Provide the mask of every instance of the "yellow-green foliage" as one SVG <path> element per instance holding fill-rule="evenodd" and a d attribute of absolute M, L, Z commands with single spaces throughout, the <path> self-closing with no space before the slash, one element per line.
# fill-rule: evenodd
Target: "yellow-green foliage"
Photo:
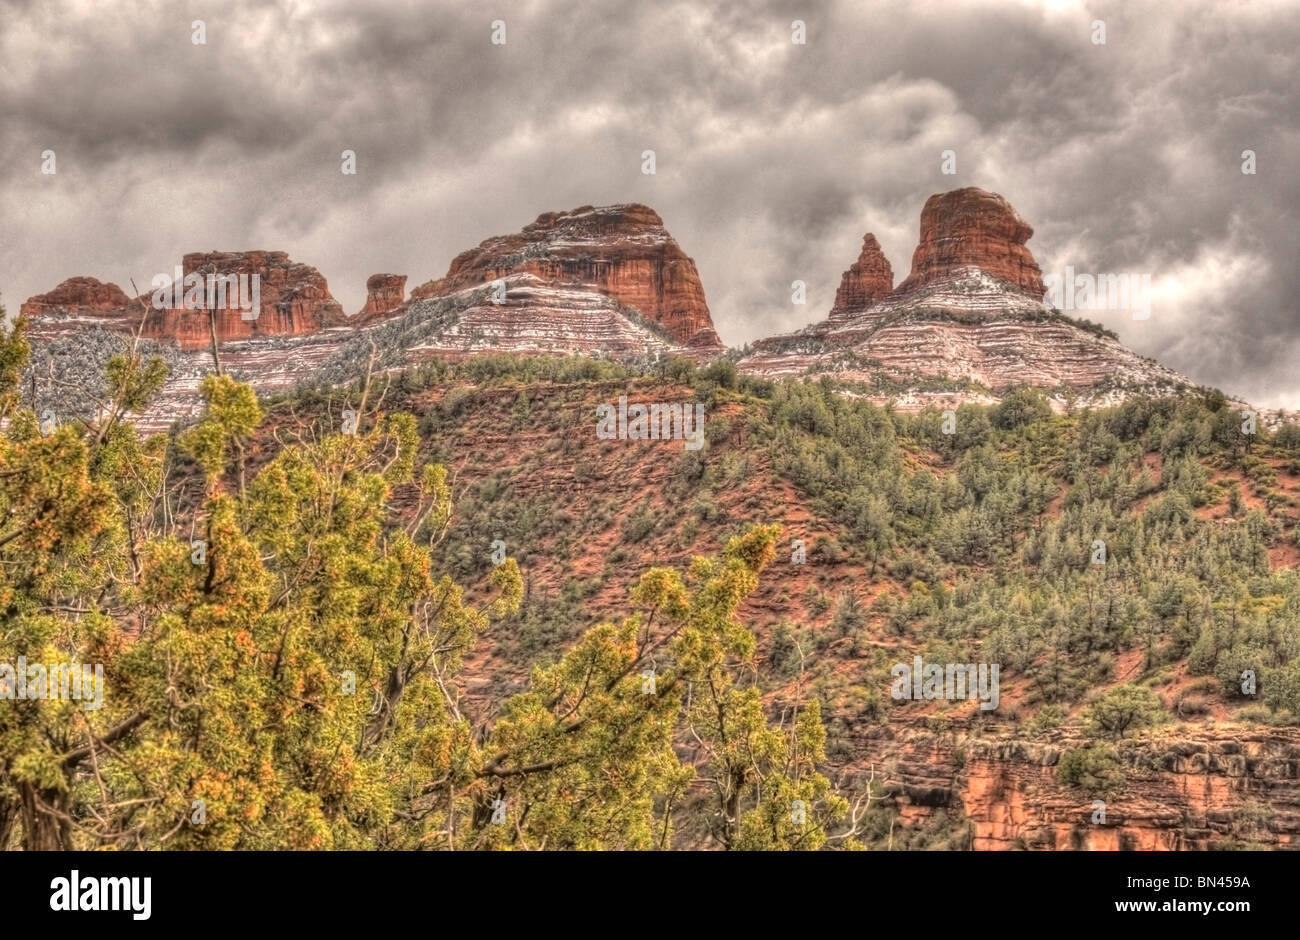
<path fill-rule="evenodd" d="M 687 733 L 704 748 L 698 765 L 721 812 L 713 834 L 722 845 L 749 848 L 817 848 L 848 805 L 817 770 L 825 738 L 815 702 L 786 727 L 770 725 L 751 677 L 755 639 L 734 614 L 774 555 L 777 528 L 760 526 L 730 541 L 720 559 L 695 559 L 687 573 L 652 569 L 637 583 L 626 618 L 593 627 L 551 666 L 535 668 L 524 691 L 471 713 L 464 700 L 464 663 L 491 620 L 516 614 L 524 595 L 520 569 L 512 557 L 491 570 L 483 603 L 472 603 L 451 577 L 435 575 L 433 559 L 451 516 L 452 493 L 443 467 L 418 463 L 417 421 L 408 414 L 368 414 L 356 433 L 317 433 L 283 446 L 253 474 L 248 459 L 263 412 L 251 389 L 223 375 L 202 382 L 205 414 L 173 447 L 163 435 L 142 441 L 120 414 L 144 404 L 162 381 L 156 364 L 125 356 L 110 366 L 110 385 L 122 405 L 90 427 L 65 425 L 43 435 L 34 415 L 17 409 L 15 394 L 25 347 L 17 330 L 0 341 L 0 409 L 10 420 L 0 439 L 0 661 L 102 663 L 105 689 L 101 709 L 66 700 L 0 700 L 0 848 L 338 849 L 413 848 L 648 848 L 672 845 L 695 771 L 673 748 Z M 167 486 L 193 459 L 205 478 L 197 503 L 179 506 Z M 398 517 L 389 500 L 399 484 L 415 493 L 415 513 Z M 791 823 L 793 801 L 808 805 L 806 824 Z"/>

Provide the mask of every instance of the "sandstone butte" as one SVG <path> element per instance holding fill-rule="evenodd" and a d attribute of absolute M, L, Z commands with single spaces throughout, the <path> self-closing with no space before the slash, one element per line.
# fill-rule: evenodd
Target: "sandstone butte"
<path fill-rule="evenodd" d="M 899 294 L 949 279 L 965 267 L 974 266 L 1040 300 L 1045 292 L 1040 269 L 1026 244 L 1034 231 L 1002 196 L 974 187 L 968 187 L 930 196 L 922 210 L 919 241 L 913 254 L 911 272 L 898 289 Z"/>
<path fill-rule="evenodd" d="M 929 197 L 922 210 L 919 237 L 909 275 L 895 290 L 892 268 L 873 233 L 866 233 L 858 259 L 844 272 L 827 320 L 815 327 L 839 326 L 859 320 L 865 314 L 875 314 L 904 305 L 924 290 L 969 278 L 974 267 L 1008 287 L 1038 303 L 1046 293 L 1039 267 L 1026 243 L 1034 231 L 1002 196 L 972 186 Z M 1024 303 L 1013 297 L 1010 304 L 1021 307 Z"/>
<path fill-rule="evenodd" d="M 330 293 L 326 280 L 315 267 L 291 261 L 285 252 L 277 251 L 186 253 L 181 264 L 183 274 L 259 275 L 260 309 L 256 319 L 246 319 L 233 292 L 219 308 L 209 309 L 156 309 L 152 303 L 152 290 L 132 300 L 117 285 L 86 277 L 70 278 L 48 293 L 29 298 L 20 308 L 21 315 L 31 318 L 34 335 L 65 332 L 79 321 L 88 321 L 123 332 L 134 332 L 144 319 L 143 337 L 176 343 L 181 349 L 199 349 L 209 345 L 214 313 L 217 338 L 221 342 L 266 337 L 306 335 L 348 323 L 342 308 Z"/>
<path fill-rule="evenodd" d="M 77 317 L 110 319 L 122 315 L 132 301 L 117 284 L 101 282 L 94 277 L 70 277 L 48 293 L 31 297 L 20 306 L 20 314 L 25 317 L 34 318 L 58 311 Z"/>
<path fill-rule="evenodd" d="M 588 285 L 661 327 L 677 343 L 697 349 L 723 349 L 722 343 L 715 332 L 696 265 L 667 232 L 659 215 L 644 205 L 628 204 L 602 207 L 585 206 L 565 212 L 546 212 L 518 233 L 490 238 L 454 258 L 445 276 L 412 289 L 411 302 L 445 296 L 467 288 L 519 274 L 532 274 L 544 284 L 559 288 Z"/>
<path fill-rule="evenodd" d="M 383 274 L 373 274 L 366 281 L 367 297 L 364 307 L 358 315 L 363 322 L 373 318 L 380 318 L 401 307 L 405 301 L 405 287 L 407 275 Z"/>

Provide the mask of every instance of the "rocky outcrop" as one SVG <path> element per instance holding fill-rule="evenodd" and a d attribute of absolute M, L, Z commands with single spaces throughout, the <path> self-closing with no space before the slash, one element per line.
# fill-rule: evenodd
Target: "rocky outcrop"
<path fill-rule="evenodd" d="M 186 309 L 180 298 L 172 298 L 172 305 L 159 310 L 153 302 L 142 335 L 166 342 L 174 342 L 183 349 L 198 349 L 210 344 L 214 317 L 217 340 L 223 342 L 260 337 L 309 335 L 330 327 L 346 325 L 346 317 L 340 304 L 332 297 L 325 278 L 312 266 L 292 261 L 283 251 L 252 251 L 248 252 L 218 252 L 185 254 L 181 268 L 185 279 L 195 273 L 206 279 L 236 276 L 240 285 L 248 284 L 249 296 L 237 296 L 233 281 L 224 299 L 212 289 L 203 292 L 204 309 Z M 255 291 L 251 280 L 255 274 L 259 278 Z"/>
<path fill-rule="evenodd" d="M 996 394 L 1016 385 L 1031 385 L 1047 391 L 1063 408 L 1067 389 L 1079 405 L 1108 406 L 1136 394 L 1160 395 L 1192 387 L 1185 377 L 1125 347 L 1111 334 L 1081 325 L 972 267 L 953 280 L 892 297 L 861 314 L 835 324 L 827 320 L 790 335 L 759 340 L 738 364 L 743 371 L 769 378 L 805 374 L 834 374 L 843 379 L 881 385 L 881 401 L 912 398 L 923 408 L 928 397 L 912 395 L 916 391 L 958 391 L 962 400 L 985 402 L 988 391 Z M 900 401 L 900 409 L 912 410 Z"/>
<path fill-rule="evenodd" d="M 937 400 L 984 403 L 1008 387 L 1029 384 L 1050 392 L 1060 408 L 1071 395 L 1079 405 L 1111 405 L 1133 394 L 1165 394 L 1192 385 L 1183 377 L 1127 349 L 1113 333 L 1067 318 L 1043 303 L 1044 286 L 1038 266 L 1025 243 L 1033 231 L 1001 196 L 971 187 L 931 197 L 926 202 L 911 274 L 897 289 L 888 292 L 889 267 L 873 237 L 868 234 L 859 260 L 845 274 L 829 318 L 791 334 L 756 341 L 739 368 L 769 378 L 803 374 L 828 374 L 879 387 L 879 402 L 893 400 L 903 410 L 919 409 Z"/>
<path fill-rule="evenodd" d="M 92 277 L 72 277 L 61 283 L 53 291 L 28 298 L 20 307 L 22 317 L 35 318 L 51 316 L 111 320 L 123 316 L 131 301 L 117 284 L 102 282 Z"/>
<path fill-rule="evenodd" d="M 135 422 L 150 432 L 195 417 L 203 401 L 194 392 L 203 375 L 212 370 L 211 336 L 214 326 L 223 365 L 262 392 L 280 391 L 304 381 L 349 381 L 377 353 L 376 368 L 396 370 L 435 356 L 455 358 L 482 352 L 581 354 L 630 360 L 671 353 L 704 362 L 724 349 L 713 327 L 695 266 L 666 232 L 659 217 L 646 207 L 631 205 L 545 214 L 519 234 L 490 240 L 456 258 L 444 279 L 422 285 L 405 297 L 406 275 L 376 274 L 367 279 L 367 303 L 356 317 L 346 317 L 320 272 L 277 251 L 191 253 L 184 256 L 175 291 L 148 292 L 132 300 L 118 286 L 76 277 L 22 305 L 31 320 L 30 337 L 58 357 L 75 356 L 92 329 L 97 349 L 109 350 L 139 329 L 149 348 L 167 350 L 170 375 L 163 390 Z"/>
<path fill-rule="evenodd" d="M 566 212 L 547 212 L 517 234 L 495 237 L 454 258 L 445 278 L 418 286 L 411 293 L 412 301 L 438 298 L 516 274 L 532 274 L 545 285 L 562 290 L 586 289 L 602 293 L 665 331 L 670 342 L 698 349 L 722 349 L 711 320 L 696 266 L 664 228 L 661 218 L 645 205 L 629 204 L 603 207 L 586 206 Z"/>
<path fill-rule="evenodd" d="M 326 280 L 315 267 L 291 261 L 286 252 L 274 251 L 190 253 L 182 257 L 181 279 L 172 290 L 156 288 L 132 300 L 119 287 L 86 277 L 70 278 L 52 292 L 30 298 L 20 308 L 31 317 L 33 336 L 65 335 L 87 321 L 121 332 L 133 332 L 139 327 L 144 338 L 179 346 L 183 351 L 208 347 L 214 325 L 219 343 L 265 337 L 304 336 L 347 323 L 343 310 L 330 293 Z"/>
<path fill-rule="evenodd" d="M 494 237 L 454 258 L 445 277 L 405 292 L 405 276 L 379 273 L 368 278 L 366 305 L 357 317 L 346 318 L 320 272 L 277 251 L 185 254 L 180 274 L 258 281 L 257 313 L 240 307 L 247 297 L 212 298 L 216 308 L 186 309 L 175 296 L 164 310 L 154 307 L 152 293 L 133 300 L 115 285 L 76 277 L 22 304 L 34 339 L 73 337 L 89 325 L 125 335 L 143 326 L 143 336 L 195 356 L 187 389 L 206 367 L 212 324 L 226 359 L 246 363 L 245 375 L 260 389 L 282 388 L 323 367 L 331 375 L 368 358 L 371 338 L 383 353 L 383 368 L 395 368 L 430 357 L 492 352 L 588 354 L 633 360 L 668 353 L 706 361 L 724 349 L 709 315 L 697 269 L 665 229 L 659 215 L 639 204 L 545 213 L 517 234 Z M 1061 408 L 1069 396 L 1082 405 L 1110 405 L 1132 394 L 1163 394 L 1190 386 L 1186 379 L 1126 349 L 1113 334 L 1066 318 L 1044 304 L 1041 274 L 1026 244 L 1033 231 L 1001 196 L 970 188 L 934 196 L 925 203 L 911 275 L 892 291 L 892 268 L 870 233 L 843 277 L 827 319 L 790 335 L 759 340 L 738 367 L 765 377 L 831 373 L 875 387 L 865 392 L 909 409 L 938 401 L 988 401 L 1010 385 L 1031 384 L 1049 391 Z M 360 331 L 370 331 L 366 355 L 339 354 Z"/>
<path fill-rule="evenodd" d="M 874 234 L 868 233 L 864 238 L 863 245 L 859 258 L 844 273 L 829 315 L 831 321 L 843 320 L 864 312 L 893 290 L 893 274 L 891 265 L 885 257 Z"/>
<path fill-rule="evenodd" d="M 1107 793 L 1061 782 L 1057 769 L 1062 754 L 1087 742 L 1056 731 L 1040 740 L 969 734 L 959 729 L 942 735 L 904 727 L 890 730 L 888 743 L 875 738 L 860 745 L 888 758 L 891 771 L 882 787 L 898 808 L 902 825 L 916 830 L 944 811 L 969 822 L 969 847 L 978 850 L 1200 850 L 1248 845 L 1275 848 L 1300 848 L 1300 733 L 1295 729 L 1183 728 L 1120 743 L 1114 749 L 1124 784 Z"/>
<path fill-rule="evenodd" d="M 974 266 L 1040 300 L 1045 292 L 1040 269 L 1026 245 L 1034 231 L 1002 196 L 972 186 L 931 196 L 926 202 L 921 215 L 920 238 L 913 255 L 911 273 L 899 287 L 899 294 L 943 282 L 964 268 Z"/>
<path fill-rule="evenodd" d="M 407 275 L 383 274 L 373 274 L 366 281 L 367 297 L 365 304 L 358 316 L 364 320 L 381 317 L 401 307 L 405 301 L 405 287 Z"/>

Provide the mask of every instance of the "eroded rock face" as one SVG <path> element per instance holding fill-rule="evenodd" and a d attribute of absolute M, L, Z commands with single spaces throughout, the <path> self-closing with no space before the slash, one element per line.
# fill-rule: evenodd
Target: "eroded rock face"
<path fill-rule="evenodd" d="M 963 268 L 974 266 L 1040 300 L 1045 292 L 1040 269 L 1026 243 L 1034 231 L 1002 196 L 974 187 L 968 187 L 929 197 L 922 211 L 919 242 L 914 252 L 910 276 L 898 287 L 901 293 L 945 281 Z"/>
<path fill-rule="evenodd" d="M 1056 772 L 1062 753 L 1085 743 L 1060 732 L 1036 741 L 956 734 L 942 737 L 905 727 L 896 730 L 889 748 L 894 768 L 883 788 L 894 800 L 904 825 L 915 829 L 944 811 L 969 821 L 971 848 L 978 850 L 1202 850 L 1225 847 L 1227 840 L 1247 841 L 1269 848 L 1293 848 L 1300 844 L 1300 790 L 1294 785 L 1300 770 L 1300 736 L 1295 729 L 1187 729 L 1161 737 L 1123 742 L 1115 749 L 1125 776 L 1124 786 L 1110 795 L 1063 783 Z M 1245 832 L 1240 814 L 1249 803 L 1268 820 Z M 1104 797 L 1104 823 L 1096 800 Z"/>
<path fill-rule="evenodd" d="M 34 336 L 66 334 L 87 321 L 115 330 L 134 332 L 144 320 L 141 336 L 164 343 L 173 343 L 187 350 L 209 346 L 214 318 L 218 342 L 265 337 L 302 336 L 347 323 L 343 310 L 330 293 L 326 280 L 315 267 L 291 261 L 286 252 L 274 251 L 187 253 L 182 260 L 182 279 L 196 273 L 204 276 L 205 291 L 201 296 L 202 309 L 185 309 L 183 279 L 172 296 L 160 296 L 164 308 L 155 307 L 153 289 L 132 300 L 116 284 L 105 284 L 88 277 L 72 277 L 51 292 L 30 298 L 21 307 L 23 314 L 31 316 Z M 207 275 L 237 278 L 227 283 L 224 295 L 212 290 L 212 309 L 208 308 Z M 259 275 L 255 293 L 253 275 Z M 252 316 L 255 302 L 258 315 Z"/>
<path fill-rule="evenodd" d="M 332 297 L 325 279 L 313 266 L 291 261 L 283 251 L 252 251 L 244 252 L 187 253 L 182 260 L 183 275 L 247 276 L 250 289 L 252 275 L 259 275 L 256 318 L 240 306 L 254 301 L 252 297 L 235 297 L 232 291 L 212 309 L 150 309 L 143 335 L 162 341 L 176 342 L 182 349 L 200 348 L 210 343 L 210 319 L 215 315 L 217 340 L 221 342 L 265 336 L 303 336 L 346 323 L 346 317 L 340 304 Z"/>
<path fill-rule="evenodd" d="M 696 332 L 687 343 L 687 348 L 691 350 L 709 353 L 715 353 L 725 348 L 723 343 L 713 327 L 706 327 Z"/>
<path fill-rule="evenodd" d="M 366 281 L 367 295 L 366 302 L 359 316 L 365 320 L 376 317 L 381 317 L 395 310 L 405 302 L 405 287 L 407 275 L 383 274 L 373 274 Z"/>
<path fill-rule="evenodd" d="M 586 354 L 627 358 L 675 351 L 675 346 L 608 295 L 584 285 L 558 285 L 534 274 L 516 272 L 499 278 L 499 293 L 489 284 L 477 283 L 459 290 L 421 299 L 414 295 L 398 315 L 361 326 L 354 344 L 374 342 L 396 362 L 415 363 L 432 356 L 456 358 L 479 352 Z"/>
<path fill-rule="evenodd" d="M 517 274 L 532 274 L 548 285 L 565 290 L 589 285 L 662 328 L 674 342 L 696 348 L 722 348 L 713 326 L 696 266 L 664 228 L 661 218 L 645 205 L 629 204 L 605 207 L 586 206 L 566 212 L 547 212 L 517 234 L 492 238 L 454 258 L 445 278 L 416 287 L 411 294 L 412 301 L 448 296 L 469 287 Z"/>
<path fill-rule="evenodd" d="M 905 293 L 897 292 L 860 314 L 838 321 L 825 320 L 792 334 L 760 340 L 752 345 L 751 354 L 737 364 L 743 371 L 769 378 L 797 375 L 831 373 L 847 380 L 870 382 L 882 380 L 898 388 L 958 391 L 970 402 L 1017 385 L 1032 385 L 1055 395 L 1067 387 L 1083 402 L 1099 406 L 1113 405 L 1133 394 L 1159 395 L 1192 385 L 1186 378 L 1130 350 L 1111 335 L 1086 328 L 1046 308 L 1042 303 L 971 266 L 949 281 Z"/>
<path fill-rule="evenodd" d="M 94 277 L 74 277 L 66 280 L 50 292 L 31 297 L 21 305 L 20 312 L 23 317 L 35 318 L 47 315 L 60 315 L 106 319 L 122 316 L 131 300 L 117 284 L 101 282 Z"/>
<path fill-rule="evenodd" d="M 868 233 L 865 237 L 859 258 L 844 273 L 829 315 L 830 321 L 842 320 L 864 312 L 893 290 L 893 274 L 891 265 L 885 257 L 874 234 Z"/>

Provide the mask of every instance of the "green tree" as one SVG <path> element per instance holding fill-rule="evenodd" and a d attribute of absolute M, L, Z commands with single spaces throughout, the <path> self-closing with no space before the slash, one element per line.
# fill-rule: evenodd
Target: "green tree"
<path fill-rule="evenodd" d="M 995 427 L 1008 430 L 1022 427 L 1049 417 L 1052 413 L 1050 405 L 1041 391 L 1027 386 L 1019 386 L 1005 391 L 1001 401 L 990 410 L 990 420 Z"/>
<path fill-rule="evenodd" d="M 1085 747 L 1066 750 L 1061 755 L 1057 768 L 1058 779 L 1067 785 L 1080 787 L 1089 793 L 1110 796 L 1120 791 L 1124 783 L 1124 773 L 1114 752 L 1108 745 L 1092 744 Z"/>
<path fill-rule="evenodd" d="M 1101 696 L 1086 712 L 1087 723 L 1093 730 L 1121 740 L 1127 731 L 1148 727 L 1163 719 L 1166 714 L 1160 699 L 1149 689 L 1131 684 L 1114 687 Z"/>

